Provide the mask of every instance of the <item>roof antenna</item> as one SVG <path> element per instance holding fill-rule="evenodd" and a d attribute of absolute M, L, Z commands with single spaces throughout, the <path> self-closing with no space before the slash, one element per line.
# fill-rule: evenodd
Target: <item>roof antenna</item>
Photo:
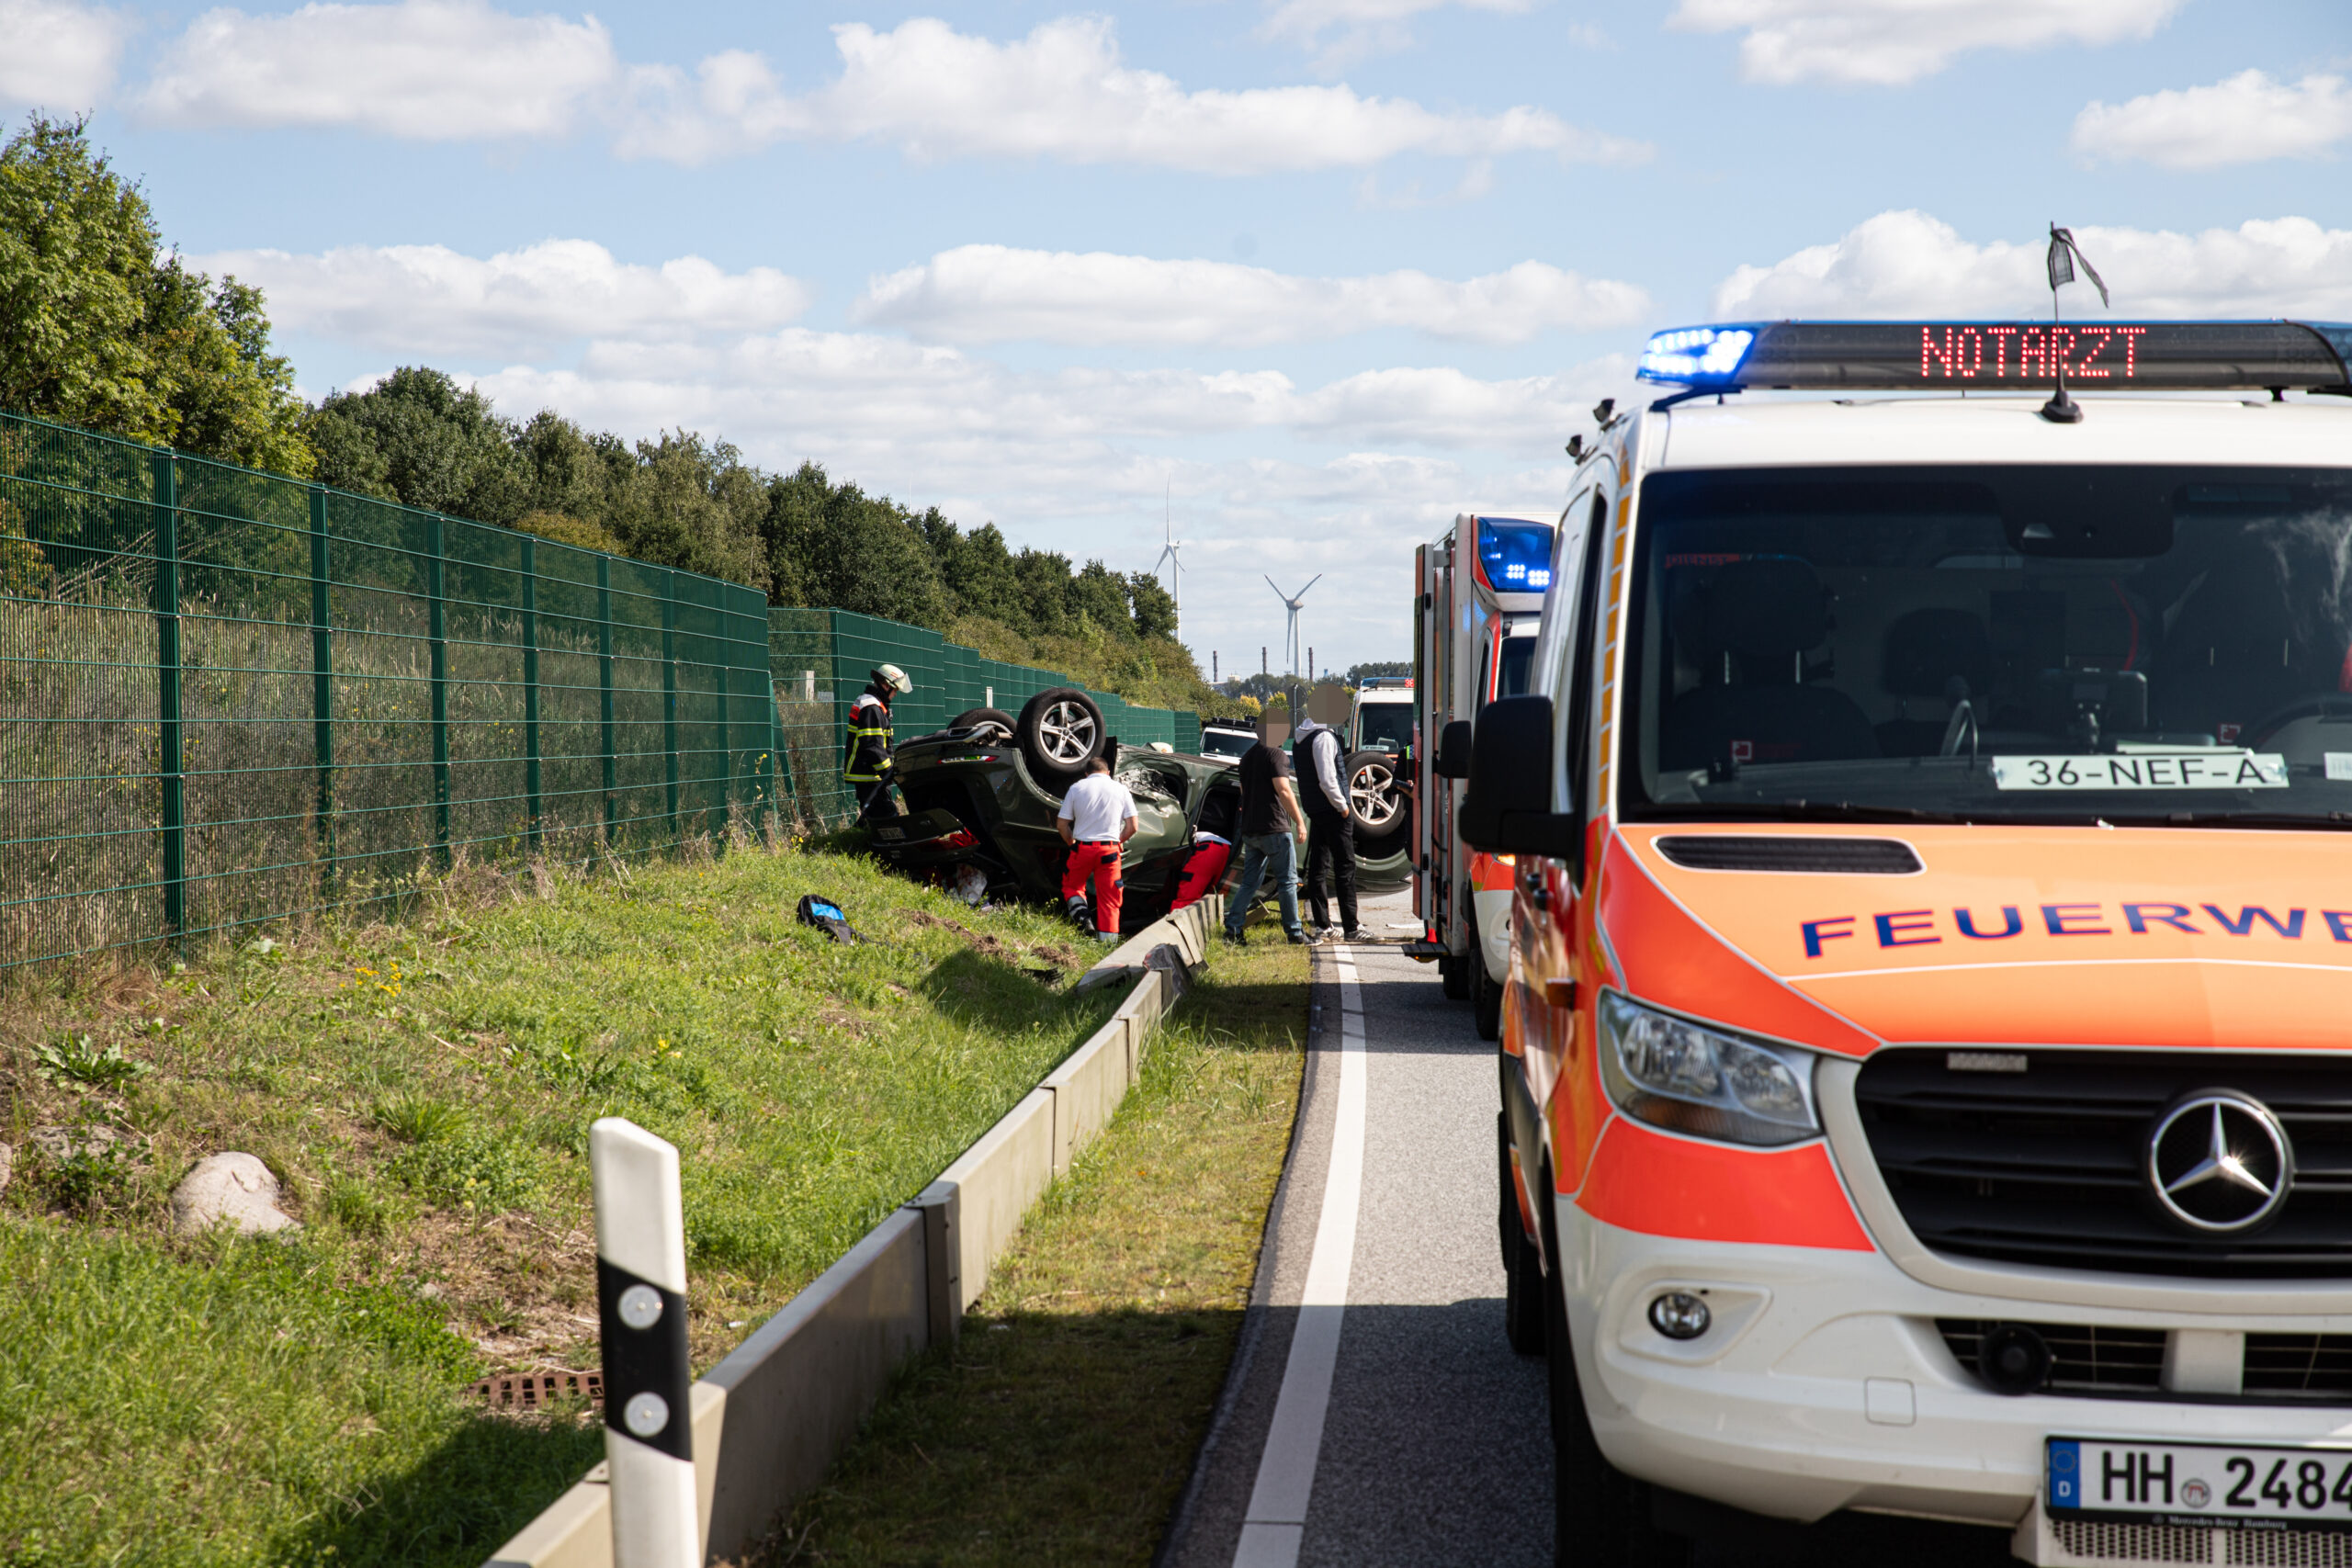
<path fill-rule="evenodd" d="M 2084 411 L 2067 394 L 2064 376 L 2064 353 L 2055 341 L 2060 318 L 2058 288 L 2075 280 L 2075 264 L 2079 261 L 2083 272 L 2098 288 L 2103 306 L 2109 304 L 2109 291 L 2097 272 L 2080 250 L 2069 230 L 2052 223 L 2046 269 L 2052 299 L 2053 341 L 2050 357 L 2057 381 L 2053 395 L 2039 411 L 2042 418 L 2052 423 L 2069 423 L 2081 422 Z"/>

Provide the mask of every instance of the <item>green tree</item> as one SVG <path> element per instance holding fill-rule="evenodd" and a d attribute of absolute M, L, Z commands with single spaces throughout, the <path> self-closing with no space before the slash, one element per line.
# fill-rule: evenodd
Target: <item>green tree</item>
<path fill-rule="evenodd" d="M 1068 557 L 1024 547 L 1012 560 L 1017 591 L 1013 602 L 1019 604 L 1033 635 L 1049 636 L 1064 634 L 1070 628 L 1069 592 L 1072 573 Z"/>
<path fill-rule="evenodd" d="M 269 351 L 269 330 L 261 292 L 228 277 L 217 284 L 164 249 L 145 196 L 89 145 L 84 119 L 54 120 L 36 115 L 0 148 L 0 407 L 301 478 L 312 471 L 311 452 L 299 433 L 302 406 L 292 395 L 289 364 Z"/>
<path fill-rule="evenodd" d="M 528 471 L 512 423 L 497 416 L 488 398 L 439 370 L 405 366 L 366 391 L 331 393 L 311 414 L 304 427 L 320 459 L 318 478 L 335 487 L 492 524 L 510 524 L 533 507 Z"/>
<path fill-rule="evenodd" d="M 1069 581 L 1067 598 L 1074 616 L 1082 616 L 1086 626 L 1099 632 L 1121 638 L 1133 635 L 1127 581 L 1108 570 L 1100 559 L 1091 560 Z"/>
<path fill-rule="evenodd" d="M 806 462 L 794 476 L 770 483 L 768 518 L 760 531 L 769 548 L 772 602 L 839 608 L 940 630 L 950 622 L 949 597 L 922 523 L 886 497 L 868 497 L 855 483 L 831 484 L 821 468 Z"/>
<path fill-rule="evenodd" d="M 1129 573 L 1127 583 L 1136 633 L 1144 638 L 1172 637 L 1179 626 L 1175 599 L 1155 575 L 1146 572 Z"/>
<path fill-rule="evenodd" d="M 762 546 L 762 524 L 768 507 L 763 476 L 741 463 L 739 450 L 728 443 L 707 444 L 700 435 L 679 431 L 638 446 L 636 468 L 627 479 L 606 525 L 632 558 L 752 585 L 766 594 L 770 586 L 768 567 Z"/>

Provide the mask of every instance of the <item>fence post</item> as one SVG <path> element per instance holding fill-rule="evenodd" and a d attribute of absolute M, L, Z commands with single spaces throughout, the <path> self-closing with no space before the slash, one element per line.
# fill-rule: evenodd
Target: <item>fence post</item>
<path fill-rule="evenodd" d="M 155 561 L 154 610 L 156 615 L 159 716 L 159 781 L 161 784 L 162 890 L 164 923 L 175 938 L 185 931 L 185 783 L 183 770 L 181 661 L 175 454 L 164 450 L 150 458 L 154 511 Z"/>
<path fill-rule="evenodd" d="M 680 836 L 680 771 L 676 727 L 677 686 L 673 646 L 675 571 L 664 570 L 661 654 L 663 678 L 663 742 L 665 758 L 666 800 L 672 842 L 676 842 Z"/>
<path fill-rule="evenodd" d="M 529 854 L 537 857 L 542 851 L 543 809 L 539 719 L 539 669 L 536 604 L 536 541 L 527 534 L 520 540 L 523 671 L 527 809 L 528 817 L 527 842 Z"/>
<path fill-rule="evenodd" d="M 597 602 L 601 703 L 602 784 L 604 813 L 604 838 L 608 850 L 614 846 L 616 836 L 617 793 L 614 710 L 613 632 L 610 579 L 610 557 L 597 555 Z"/>
<path fill-rule="evenodd" d="M 764 727 L 767 737 L 762 781 L 765 807 L 772 820 L 771 830 L 781 838 L 783 830 L 781 804 L 777 785 L 781 735 L 775 683 L 772 674 L 766 682 L 766 723 Z"/>
<path fill-rule="evenodd" d="M 317 774 L 315 803 L 322 893 L 327 899 L 333 899 L 337 872 L 334 808 L 334 754 L 333 719 L 333 671 L 331 619 L 329 511 L 328 493 L 322 486 L 311 490 L 310 509 L 314 746 Z"/>
<path fill-rule="evenodd" d="M 451 867 L 449 760 L 447 702 L 446 589 L 443 524 L 440 513 L 427 513 L 430 688 L 436 860 L 444 873 Z"/>
<path fill-rule="evenodd" d="M 678 1153 L 675 1147 L 622 1118 L 602 1118 L 591 1124 L 590 1143 L 614 1568 L 694 1568 L 703 1558 L 692 1441 L 688 1322 Z"/>
<path fill-rule="evenodd" d="M 731 731 L 729 720 L 733 668 L 731 662 L 721 662 L 713 666 L 718 694 L 718 750 L 720 779 L 718 806 L 722 839 L 727 825 L 731 819 L 733 798 L 733 759 L 730 742 Z M 721 660 L 727 659 L 730 650 L 722 648 L 719 651 Z"/>

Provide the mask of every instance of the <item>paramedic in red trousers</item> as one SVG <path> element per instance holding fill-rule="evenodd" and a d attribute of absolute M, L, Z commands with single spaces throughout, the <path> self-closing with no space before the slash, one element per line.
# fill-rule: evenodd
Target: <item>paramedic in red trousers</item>
<path fill-rule="evenodd" d="M 1066 792 L 1057 818 L 1060 835 L 1069 847 L 1062 885 L 1067 910 L 1082 926 L 1091 926 L 1100 942 L 1116 942 L 1120 929 L 1123 897 L 1122 854 L 1124 845 L 1138 829 L 1138 814 L 1131 793 L 1112 775 L 1108 761 L 1098 756 L 1089 765 L 1088 773 Z M 1093 886 L 1091 920 L 1084 891 L 1091 880 Z"/>
<path fill-rule="evenodd" d="M 1261 881 L 1271 875 L 1286 936 L 1292 944 L 1305 944 L 1308 940 L 1301 929 L 1297 911 L 1295 838 L 1305 838 L 1308 829 L 1293 781 L 1289 759 L 1267 739 L 1268 721 L 1261 714 L 1256 724 L 1259 739 L 1243 756 L 1238 768 L 1241 799 L 1239 834 L 1243 853 L 1238 881 L 1227 903 L 1224 927 L 1224 940 L 1237 945 L 1245 944 L 1244 921 L 1257 896 Z"/>
<path fill-rule="evenodd" d="M 1374 939 L 1359 926 L 1353 819 L 1342 774 L 1342 749 L 1337 730 L 1309 717 L 1293 738 L 1307 821 L 1305 892 L 1318 942 L 1363 942 Z M 1336 886 L 1340 925 L 1331 925 L 1327 874 Z"/>
<path fill-rule="evenodd" d="M 912 691 L 912 682 L 899 666 L 886 663 L 872 671 L 869 685 L 854 702 L 848 717 L 842 776 L 854 786 L 859 806 L 858 821 L 899 815 L 890 795 L 893 733 L 889 709 L 893 696 Z"/>

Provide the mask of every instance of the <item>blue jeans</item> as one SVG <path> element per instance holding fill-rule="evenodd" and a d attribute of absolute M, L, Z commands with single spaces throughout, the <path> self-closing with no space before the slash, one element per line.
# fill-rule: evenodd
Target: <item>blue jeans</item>
<path fill-rule="evenodd" d="M 1304 938 L 1298 910 L 1295 843 L 1287 830 L 1243 839 L 1243 858 L 1238 882 L 1229 901 L 1226 919 L 1227 933 L 1238 938 L 1241 935 L 1243 921 L 1255 898 L 1261 880 L 1271 869 L 1284 931 L 1293 938 Z"/>

